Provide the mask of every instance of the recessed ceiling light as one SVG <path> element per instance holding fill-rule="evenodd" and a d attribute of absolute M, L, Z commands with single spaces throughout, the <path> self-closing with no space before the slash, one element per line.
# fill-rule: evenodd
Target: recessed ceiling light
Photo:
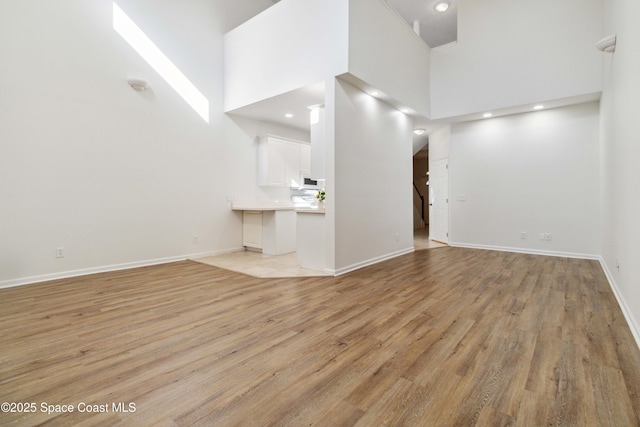
<path fill-rule="evenodd" d="M 426 129 L 416 128 L 418 129 L 414 129 L 413 132 L 416 135 L 420 135 L 424 134 L 425 130 Z"/>
<path fill-rule="evenodd" d="M 544 109 L 544 105 L 537 105 L 532 108 L 535 110 L 539 110 Z"/>
<path fill-rule="evenodd" d="M 483 116 L 485 118 L 487 118 L 492 117 L 492 113 L 484 113 Z"/>
<path fill-rule="evenodd" d="M 292 118 L 293 116 L 294 115 L 290 113 L 286 113 L 285 116 L 287 118 Z"/>
<path fill-rule="evenodd" d="M 378 96 L 379 94 L 380 93 L 376 91 L 372 91 L 371 94 L 373 96 Z"/>
<path fill-rule="evenodd" d="M 442 13 L 446 12 L 449 8 L 449 3 L 445 1 L 441 1 L 443 2 L 438 2 L 434 7 L 434 8 L 437 12 Z"/>

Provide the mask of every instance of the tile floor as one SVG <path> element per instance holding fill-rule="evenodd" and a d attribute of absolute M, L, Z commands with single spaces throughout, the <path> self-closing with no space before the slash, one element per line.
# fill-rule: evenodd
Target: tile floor
<path fill-rule="evenodd" d="M 298 265 L 296 254 L 294 253 L 282 255 L 266 255 L 258 252 L 250 251 L 239 251 L 215 256 L 193 259 L 195 261 L 244 274 L 254 277 L 265 278 L 306 277 L 331 276 L 331 274 L 323 271 L 312 270 L 303 268 Z M 415 250 L 420 250 L 447 246 L 444 244 L 429 240 L 428 235 L 428 229 L 422 229 L 414 231 L 414 244 Z"/>
<path fill-rule="evenodd" d="M 414 246 L 415 250 L 419 250 L 443 247 L 447 246 L 446 244 L 431 240 L 429 238 L 428 228 L 424 228 L 422 229 L 418 229 L 414 230 Z"/>
<path fill-rule="evenodd" d="M 298 265 L 296 253 L 280 255 L 266 255 L 258 252 L 250 251 L 240 251 L 209 257 L 194 259 L 195 261 L 244 274 L 254 277 L 265 278 L 304 277 L 329 276 L 332 274 L 321 271 L 312 270 L 303 268 Z"/>

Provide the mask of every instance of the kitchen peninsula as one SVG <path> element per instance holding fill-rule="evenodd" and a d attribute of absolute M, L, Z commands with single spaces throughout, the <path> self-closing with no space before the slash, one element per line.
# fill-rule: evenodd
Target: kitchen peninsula
<path fill-rule="evenodd" d="M 297 257 L 299 265 L 304 268 L 315 270 L 324 271 L 326 267 L 326 259 L 325 214 L 324 207 L 318 208 L 297 209 L 297 231 L 296 235 L 297 245 Z"/>
<path fill-rule="evenodd" d="M 243 211 L 243 244 L 247 249 L 261 252 L 267 255 L 279 255 L 296 252 L 296 216 L 295 207 L 291 204 L 263 203 L 242 203 L 232 202 L 232 211 Z"/>
<path fill-rule="evenodd" d="M 297 258 L 301 267 L 315 270 L 324 271 L 326 266 L 325 255 L 325 237 L 324 208 L 310 207 L 297 207 L 292 204 L 264 203 L 244 203 L 234 202 L 231 210 L 242 211 L 243 219 L 243 245 L 248 250 L 258 251 L 268 255 L 281 255 L 297 251 Z"/>

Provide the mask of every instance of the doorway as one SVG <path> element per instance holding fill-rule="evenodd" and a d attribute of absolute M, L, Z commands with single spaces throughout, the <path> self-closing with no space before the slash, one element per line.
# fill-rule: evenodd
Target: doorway
<path fill-rule="evenodd" d="M 413 187 L 414 237 L 414 246 L 415 250 L 419 250 L 445 246 L 444 244 L 435 241 L 430 238 L 430 199 L 429 156 L 428 147 L 426 146 L 416 153 L 413 158 Z"/>
<path fill-rule="evenodd" d="M 429 165 L 428 148 L 425 147 L 413 156 L 413 196 L 414 230 L 419 230 L 428 232 L 429 224 L 429 188 L 428 184 L 429 176 Z"/>

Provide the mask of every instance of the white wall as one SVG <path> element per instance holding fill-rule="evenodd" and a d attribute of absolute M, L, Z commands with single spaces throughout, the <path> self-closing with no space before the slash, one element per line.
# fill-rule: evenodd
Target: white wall
<path fill-rule="evenodd" d="M 617 45 L 615 54 L 601 54 L 604 62 L 605 77 L 601 106 L 601 129 L 602 147 L 601 156 L 602 178 L 601 182 L 603 215 L 602 238 L 602 252 L 605 268 L 612 282 L 634 332 L 637 341 L 640 346 L 640 241 L 640 121 L 638 117 L 638 107 L 640 100 L 640 28 L 637 21 L 640 14 L 640 3 L 635 0 L 605 0 L 605 35 L 617 34 Z M 615 268 L 619 260 L 620 269 Z"/>
<path fill-rule="evenodd" d="M 340 273 L 383 259 L 413 250 L 412 163 L 412 123 L 410 118 L 387 104 L 362 92 L 344 81 L 336 80 L 335 89 L 335 110 L 334 171 L 329 170 L 328 180 L 332 181 L 328 187 L 327 207 L 331 209 L 331 216 L 335 215 L 335 223 L 328 222 L 328 227 L 334 227 L 335 251 L 335 270 Z"/>
<path fill-rule="evenodd" d="M 225 111 L 231 111 L 320 81 L 347 73 L 382 92 L 392 100 L 425 115 L 429 115 L 429 48 L 395 12 L 383 0 L 283 0 L 225 35 Z"/>
<path fill-rule="evenodd" d="M 389 5 L 379 0 L 351 0 L 349 11 L 349 73 L 357 77 L 393 98 L 397 101 L 425 116 L 429 116 L 429 48 L 398 15 L 391 10 Z"/>
<path fill-rule="evenodd" d="M 241 247 L 241 219 L 231 211 L 227 197 L 248 198 L 271 197 L 256 186 L 255 135 L 269 133 L 298 138 L 299 134 L 256 122 L 233 120 L 223 113 L 223 35 L 229 28 L 272 4 L 267 0 L 238 5 L 232 0 L 219 1 L 195 0 L 185 3 L 168 1 L 122 0 L 118 4 L 211 102 L 210 124 L 204 121 L 164 82 L 112 28 L 112 2 L 107 0 L 42 2 L 37 0 L 24 0 L 17 2 L 3 2 L 0 11 L 0 132 L 0 286 L 75 274 L 181 258 L 191 254 L 221 252 Z M 125 80 L 136 77 L 150 82 L 151 90 L 141 93 L 132 90 Z M 66 257 L 55 258 L 56 247 L 65 247 Z M 192 236 L 199 235 L 199 243 L 193 244 Z"/>
<path fill-rule="evenodd" d="M 429 160 L 430 164 L 438 160 L 449 159 L 450 149 L 451 126 L 446 126 L 429 134 Z"/>
<path fill-rule="evenodd" d="M 283 0 L 225 35 L 225 111 L 230 111 L 302 87 L 324 80 L 329 76 L 333 77 L 347 71 L 348 45 L 348 0 Z"/>
<path fill-rule="evenodd" d="M 450 241 L 452 245 L 504 248 L 535 252 L 595 257 L 600 253 L 599 236 L 599 130 L 598 103 L 588 103 L 573 106 L 452 125 L 449 166 L 450 192 Z M 552 233 L 552 241 L 541 241 L 538 233 Z M 526 239 L 521 239 L 521 231 L 526 232 Z"/>
<path fill-rule="evenodd" d="M 547 0 L 525 1 L 493 0 L 459 0 L 458 5 L 458 43 L 431 50 L 431 118 L 449 117 L 598 92 L 602 89 L 601 59 L 593 44 L 602 37 L 602 0 Z"/>

